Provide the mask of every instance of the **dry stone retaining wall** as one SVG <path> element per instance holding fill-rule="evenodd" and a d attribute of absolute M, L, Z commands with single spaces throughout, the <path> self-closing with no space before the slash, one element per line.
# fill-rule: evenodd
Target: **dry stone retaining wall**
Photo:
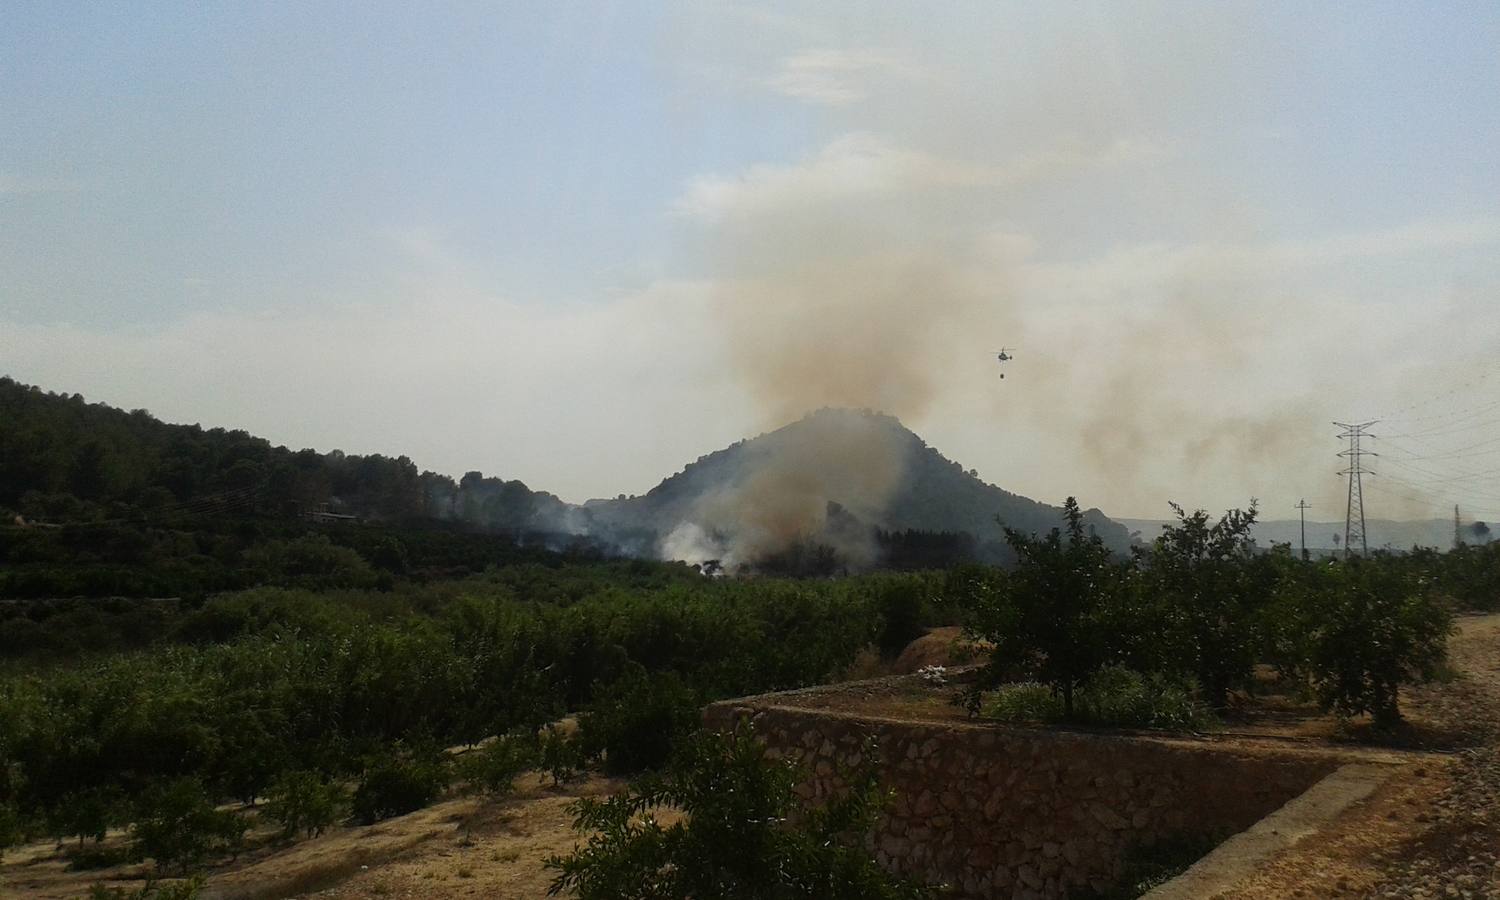
<path fill-rule="evenodd" d="M 797 791 L 813 803 L 842 788 L 841 772 L 862 762 L 871 739 L 877 746 L 884 783 L 897 794 L 878 826 L 873 848 L 882 865 L 893 871 L 951 885 L 970 898 L 1064 898 L 1073 887 L 1107 888 L 1118 874 L 1122 855 L 1128 847 L 1182 834 L 1240 832 L 1337 768 L 1338 758 L 1322 752 L 1235 750 L 1211 743 L 993 726 L 981 723 L 911 722 L 773 705 L 775 695 L 710 705 L 704 716 L 710 727 L 726 729 L 749 717 L 774 757 L 797 760 L 811 773 Z"/>

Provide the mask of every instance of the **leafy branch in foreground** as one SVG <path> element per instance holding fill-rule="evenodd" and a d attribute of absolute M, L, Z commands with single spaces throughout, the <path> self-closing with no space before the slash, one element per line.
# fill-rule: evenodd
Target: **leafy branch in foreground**
<path fill-rule="evenodd" d="M 803 775 L 796 765 L 769 759 L 748 724 L 729 734 L 699 733 L 665 775 L 643 778 L 626 791 L 603 800 L 581 799 L 573 807 L 576 829 L 591 836 L 569 856 L 548 859 L 548 867 L 559 871 L 548 895 L 572 892 L 582 900 L 792 900 L 835 897 L 853 900 L 915 900 L 932 896 L 927 889 L 892 876 L 879 867 L 862 845 L 887 797 L 879 785 L 870 750 L 861 769 L 847 774 L 848 790 L 819 808 L 806 809 L 792 789 Z"/>

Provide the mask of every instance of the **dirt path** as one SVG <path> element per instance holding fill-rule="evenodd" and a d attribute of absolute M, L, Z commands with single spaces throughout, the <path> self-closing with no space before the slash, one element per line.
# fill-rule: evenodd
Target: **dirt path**
<path fill-rule="evenodd" d="M 1286 897 L 1443 898 L 1500 898 L 1500 686 L 1500 614 L 1461 618 L 1459 632 L 1450 643 L 1450 657 L 1459 678 L 1407 691 L 1402 704 L 1407 716 L 1422 718 L 1445 730 L 1466 734 L 1473 746 L 1460 752 L 1416 760 L 1319 839 L 1296 846 L 1226 897 L 1235 900 L 1263 900 Z"/>
<path fill-rule="evenodd" d="M 1412 702 L 1450 727 L 1466 729 L 1478 739 L 1479 746 L 1462 751 L 1447 773 L 1448 777 L 1434 797 L 1423 829 L 1389 856 L 1390 862 L 1379 883 L 1365 894 L 1370 897 L 1500 897 L 1500 615 L 1464 620 L 1459 638 L 1452 644 L 1453 663 L 1465 677 L 1449 686 L 1428 687 L 1414 693 Z"/>

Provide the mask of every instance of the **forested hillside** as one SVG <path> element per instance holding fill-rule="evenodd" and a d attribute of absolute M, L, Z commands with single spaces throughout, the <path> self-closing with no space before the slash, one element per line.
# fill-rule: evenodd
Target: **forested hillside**
<path fill-rule="evenodd" d="M 325 510 L 388 522 L 414 518 L 455 519 L 514 532 L 567 531 L 568 506 L 553 495 L 530 490 L 525 484 L 469 472 L 461 480 L 419 469 L 410 458 L 287 449 L 239 430 L 162 423 L 144 410 L 125 411 L 103 404 L 86 402 L 82 396 L 49 393 L 0 376 L 0 504 L 30 519 L 70 522 L 135 517 L 158 521 L 211 509 L 298 512 Z"/>

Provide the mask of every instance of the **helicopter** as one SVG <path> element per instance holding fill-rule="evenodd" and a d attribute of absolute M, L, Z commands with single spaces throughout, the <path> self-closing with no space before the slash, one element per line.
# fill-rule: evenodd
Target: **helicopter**
<path fill-rule="evenodd" d="M 1015 357 L 1011 354 L 1014 348 L 1001 348 L 996 356 L 997 362 L 1004 363 L 1010 361 Z M 1000 377 L 1003 381 L 1005 377 L 1005 373 L 1001 372 Z"/>

